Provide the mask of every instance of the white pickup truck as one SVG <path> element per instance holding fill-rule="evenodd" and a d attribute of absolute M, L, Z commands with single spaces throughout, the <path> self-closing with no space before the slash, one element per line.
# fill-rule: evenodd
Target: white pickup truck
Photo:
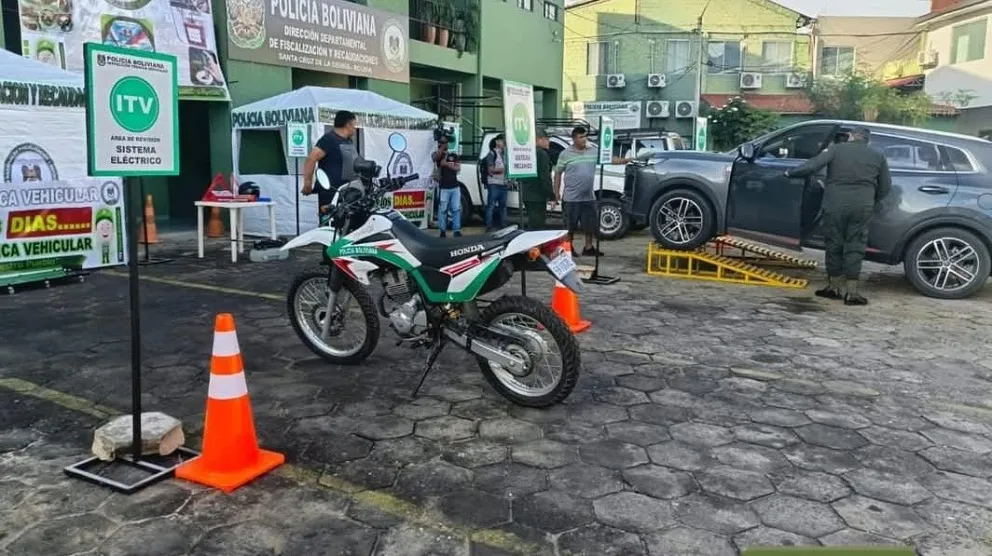
<path fill-rule="evenodd" d="M 602 239 L 618 239 L 626 235 L 629 229 L 642 229 L 647 226 L 647 222 L 633 221 L 624 209 L 621 200 L 624 184 L 624 165 L 605 165 L 603 169 L 602 194 L 600 194 L 600 179 L 597 173 L 595 188 L 599 199 L 600 231 Z M 618 132 L 614 148 L 614 155 L 623 157 L 642 156 L 649 151 L 686 150 L 685 143 L 676 132 L 650 132 L 628 133 Z M 469 213 L 484 216 L 486 193 L 481 183 L 479 167 L 489 150 L 484 149 L 478 158 L 472 157 L 468 160 L 463 157 L 459 179 L 462 186 L 462 204 L 463 220 Z M 566 134 L 557 134 L 549 130 L 550 145 L 549 149 L 551 161 L 555 164 L 561 152 L 571 144 L 571 138 Z M 516 209 L 520 207 L 517 185 L 511 182 L 507 200 L 508 209 Z M 491 140 L 497 136 L 498 131 L 484 134 L 482 145 L 488 147 Z M 558 204 L 554 210 L 549 208 L 549 213 L 560 215 L 562 205 Z M 589 140 L 590 147 L 596 149 L 596 144 Z"/>

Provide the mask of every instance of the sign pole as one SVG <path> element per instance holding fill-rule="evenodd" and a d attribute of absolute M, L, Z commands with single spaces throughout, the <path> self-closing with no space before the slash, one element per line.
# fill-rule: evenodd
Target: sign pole
<path fill-rule="evenodd" d="M 300 190 L 299 159 L 294 157 L 295 165 L 295 204 L 296 226 L 296 235 L 300 236 Z"/>
<path fill-rule="evenodd" d="M 599 199 L 603 199 L 604 175 L 604 166 L 612 162 L 613 156 L 613 149 L 615 133 L 614 128 L 614 121 L 610 118 L 600 116 L 600 128 L 598 161 L 599 169 Z M 609 285 L 620 281 L 620 277 L 612 277 L 599 274 L 600 260 L 600 248 L 601 234 L 599 230 L 599 223 L 597 222 L 596 245 L 594 268 L 590 277 L 582 280 L 583 282 L 596 285 Z M 597 208 L 597 220 L 599 220 L 598 207 Z"/>
<path fill-rule="evenodd" d="M 294 159 L 295 167 L 295 197 L 296 201 L 295 205 L 296 215 L 296 235 L 300 236 L 300 189 L 299 185 L 300 179 L 299 162 L 300 158 L 305 158 L 309 155 L 310 147 L 310 129 L 307 124 L 295 123 L 291 122 L 286 124 L 286 152 L 288 156 Z"/>
<path fill-rule="evenodd" d="M 137 263 L 145 266 L 150 265 L 168 263 L 173 259 L 161 258 L 151 258 L 150 253 L 148 229 L 148 223 L 146 218 L 142 217 L 141 222 L 143 229 L 145 241 L 144 244 L 144 259 Z M 140 189 L 138 207 L 142 207 L 143 200 L 146 199 L 143 179 L 137 178 L 130 181 L 137 181 Z M 127 193 L 128 189 L 128 183 L 124 184 L 126 194 L 131 195 L 131 193 Z M 132 210 L 131 205 L 125 205 L 129 208 L 125 210 Z M 136 232 L 138 228 L 135 226 L 132 230 Z M 136 215 L 138 209 L 133 209 Z M 137 255 L 135 252 L 135 260 L 137 260 Z M 126 177 L 124 181 L 129 181 Z"/>
<path fill-rule="evenodd" d="M 516 180 L 520 178 L 532 178 L 537 176 L 536 147 L 536 123 L 534 109 L 534 95 L 533 86 L 504 80 L 502 89 L 505 137 L 504 161 L 507 180 Z M 522 195 L 518 187 L 518 208 L 522 225 L 523 222 L 523 208 Z M 521 271 L 521 293 L 526 297 L 526 272 Z"/>
<path fill-rule="evenodd" d="M 134 178 L 124 177 L 123 181 L 124 195 L 128 223 L 126 227 L 128 235 L 127 240 L 129 267 L 129 296 L 130 324 L 131 380 L 133 448 L 133 461 L 138 462 L 142 456 L 142 436 L 141 415 L 142 411 L 141 394 L 141 342 L 138 255 L 138 233 L 139 227 L 138 210 L 134 208 L 133 182 Z M 146 242 L 146 260 L 147 258 L 147 240 Z"/>

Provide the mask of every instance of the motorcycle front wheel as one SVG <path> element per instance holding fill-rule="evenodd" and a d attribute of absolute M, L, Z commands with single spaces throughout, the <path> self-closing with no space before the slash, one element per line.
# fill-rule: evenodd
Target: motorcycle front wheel
<path fill-rule="evenodd" d="M 522 339 L 520 343 L 504 348 L 517 357 L 523 358 L 528 364 L 525 372 L 515 374 L 481 357 L 477 357 L 481 369 L 488 382 L 502 395 L 514 403 L 522 406 L 540 408 L 556 405 L 566 399 L 577 382 L 581 365 L 580 350 L 577 341 L 564 321 L 546 305 L 530 298 L 519 296 L 502 296 L 482 310 L 479 324 Z"/>
<path fill-rule="evenodd" d="M 322 338 L 322 329 L 327 318 L 327 309 L 330 291 L 329 286 L 330 272 L 327 268 L 307 270 L 297 276 L 290 289 L 287 299 L 287 312 L 297 335 L 310 350 L 329 362 L 344 365 L 353 365 L 361 362 L 373 352 L 379 339 L 380 325 L 372 297 L 360 284 L 349 278 L 344 278 L 340 291 L 336 294 L 335 305 L 326 339 Z"/>

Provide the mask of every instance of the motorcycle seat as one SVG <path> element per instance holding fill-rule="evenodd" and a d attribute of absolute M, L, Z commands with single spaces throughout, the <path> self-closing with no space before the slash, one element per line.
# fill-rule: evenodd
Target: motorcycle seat
<path fill-rule="evenodd" d="M 524 232 L 519 230 L 517 226 L 510 226 L 489 234 L 467 236 L 448 238 L 440 238 L 429 234 L 407 220 L 398 220 L 393 222 L 393 233 L 406 249 L 427 267 L 437 269 L 505 245 Z"/>

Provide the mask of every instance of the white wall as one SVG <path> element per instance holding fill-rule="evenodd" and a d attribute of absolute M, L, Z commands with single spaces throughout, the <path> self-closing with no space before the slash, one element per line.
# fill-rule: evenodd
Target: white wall
<path fill-rule="evenodd" d="M 938 66 L 926 72 L 925 92 L 934 97 L 939 103 L 941 93 L 954 93 L 960 90 L 969 90 L 979 96 L 969 103 L 968 107 L 977 107 L 992 106 L 992 16 L 992 8 L 981 11 L 981 15 L 952 19 L 935 25 L 927 34 L 925 42 L 926 49 L 938 51 Z M 983 59 L 952 65 L 952 39 L 954 27 L 984 18 L 988 19 L 986 32 L 985 55 Z"/>

